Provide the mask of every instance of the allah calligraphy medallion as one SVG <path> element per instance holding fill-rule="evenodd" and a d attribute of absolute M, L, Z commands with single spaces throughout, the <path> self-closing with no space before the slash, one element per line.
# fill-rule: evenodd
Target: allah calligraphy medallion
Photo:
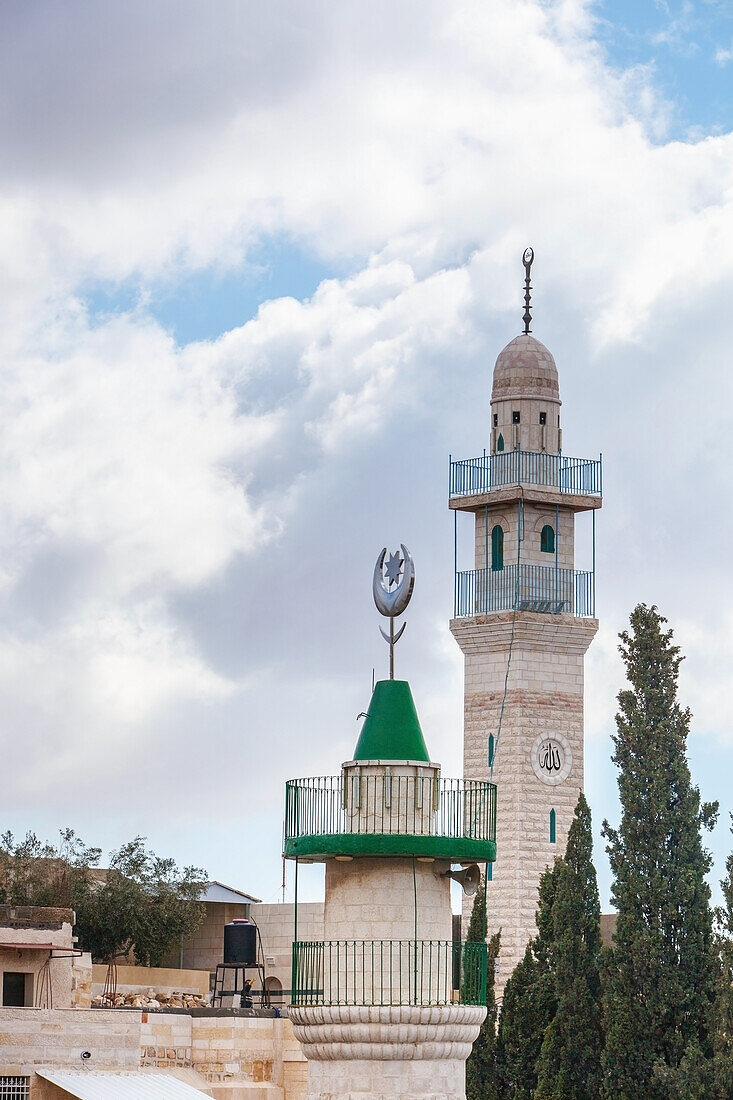
<path fill-rule="evenodd" d="M 557 785 L 563 782 L 569 775 L 572 765 L 572 754 L 570 746 L 566 738 L 560 734 L 553 733 L 542 735 L 535 740 L 531 753 L 531 763 L 536 776 L 543 782 L 549 785 Z"/>

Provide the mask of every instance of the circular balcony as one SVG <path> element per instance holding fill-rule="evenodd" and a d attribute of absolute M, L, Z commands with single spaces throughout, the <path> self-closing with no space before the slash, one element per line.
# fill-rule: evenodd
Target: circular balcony
<path fill-rule="evenodd" d="M 408 1005 L 437 1006 L 452 1004 L 485 1005 L 487 992 L 487 944 L 483 942 L 400 940 L 330 940 L 293 943 L 292 968 L 292 1005 L 404 1006 Z"/>
<path fill-rule="evenodd" d="M 373 761 L 364 766 L 348 765 L 343 775 L 292 780 L 286 784 L 284 855 L 289 858 L 304 858 L 318 861 L 337 856 L 410 856 L 448 860 L 454 862 L 494 861 L 496 857 L 496 787 L 492 783 L 471 780 L 441 779 L 430 765 L 412 765 L 413 774 L 394 774 L 405 770 L 387 762 Z"/>

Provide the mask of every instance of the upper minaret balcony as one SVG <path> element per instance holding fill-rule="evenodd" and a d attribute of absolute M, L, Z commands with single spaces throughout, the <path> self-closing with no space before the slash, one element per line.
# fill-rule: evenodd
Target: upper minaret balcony
<path fill-rule="evenodd" d="M 450 461 L 449 502 L 452 509 L 475 511 L 489 504 L 501 504 L 521 497 L 525 500 L 560 505 L 575 512 L 600 507 L 602 492 L 602 460 L 571 458 L 562 455 L 561 404 L 557 368 L 552 353 L 527 331 L 511 341 L 498 355 L 494 369 L 491 402 L 491 433 L 490 450 L 477 458 Z"/>
<path fill-rule="evenodd" d="M 602 493 L 602 457 L 595 459 L 570 458 L 561 454 L 516 449 L 484 454 L 476 458 L 456 460 L 451 457 L 449 465 L 449 508 L 474 512 L 487 505 L 514 501 L 520 496 L 528 502 L 533 501 L 560 505 L 573 511 L 584 511 L 601 507 Z"/>

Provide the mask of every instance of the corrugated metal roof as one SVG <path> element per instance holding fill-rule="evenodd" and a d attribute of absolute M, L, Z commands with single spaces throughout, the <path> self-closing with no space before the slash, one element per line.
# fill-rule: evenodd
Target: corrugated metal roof
<path fill-rule="evenodd" d="M 248 902 L 255 903 L 260 903 L 261 899 L 252 896 L 240 890 L 235 889 L 215 880 L 208 883 L 200 898 L 201 901 L 206 902 L 244 903 Z"/>
<path fill-rule="evenodd" d="M 56 1085 L 80 1100 L 197 1100 L 210 1099 L 207 1094 L 168 1074 L 133 1072 L 128 1073 L 84 1071 L 63 1071 L 36 1069 L 39 1076 Z"/>

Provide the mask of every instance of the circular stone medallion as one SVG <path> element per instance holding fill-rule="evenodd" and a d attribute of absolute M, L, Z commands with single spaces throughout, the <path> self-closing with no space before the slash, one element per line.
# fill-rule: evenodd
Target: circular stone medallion
<path fill-rule="evenodd" d="M 568 741 L 562 734 L 550 733 L 539 736 L 534 743 L 531 752 L 531 762 L 535 775 L 544 783 L 550 785 L 557 785 L 563 782 L 569 775 L 572 765 L 572 752 Z"/>

